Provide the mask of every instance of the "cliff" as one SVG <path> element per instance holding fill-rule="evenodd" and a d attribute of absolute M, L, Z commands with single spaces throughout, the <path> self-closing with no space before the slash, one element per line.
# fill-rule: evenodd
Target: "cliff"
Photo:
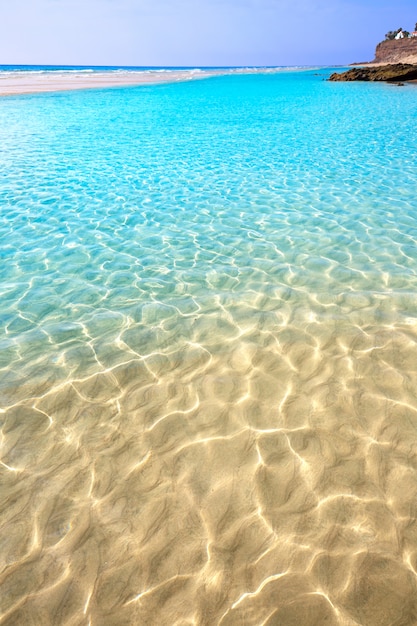
<path fill-rule="evenodd" d="M 380 43 L 376 46 L 375 58 L 371 63 L 381 63 L 385 64 L 402 63 L 417 64 L 417 37 L 412 38 L 396 40 L 387 40 Z"/>

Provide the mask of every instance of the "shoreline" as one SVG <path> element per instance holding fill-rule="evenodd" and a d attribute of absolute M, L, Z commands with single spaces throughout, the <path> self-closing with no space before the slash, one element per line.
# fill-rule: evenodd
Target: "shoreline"
<path fill-rule="evenodd" d="M 210 77 L 238 74 L 278 73 L 279 72 L 292 71 L 296 68 L 284 67 L 273 67 L 243 68 L 205 69 L 183 69 L 162 71 L 159 69 L 130 71 L 123 73 L 112 71 L 92 71 L 88 73 L 59 70 L 52 72 L 36 73 L 31 71 L 13 72 L 5 76 L 0 69 L 0 97 L 19 95 L 32 95 L 42 93 L 49 93 L 79 90 L 126 87 L 134 87 L 144 85 L 155 85 L 206 79 Z"/>
<path fill-rule="evenodd" d="M 203 70 L 199 71 L 187 70 L 175 70 L 171 72 L 147 71 L 130 72 L 122 74 L 106 72 L 92 72 L 87 74 L 77 73 L 71 73 L 64 71 L 57 71 L 55 75 L 51 72 L 42 74 L 36 74 L 29 71 L 5 77 L 0 77 L 0 96 L 27 95 L 31 94 L 60 92 L 77 90 L 126 87 L 133 87 L 141 85 L 152 85 L 186 81 L 206 78 L 227 73 L 216 70 Z"/>

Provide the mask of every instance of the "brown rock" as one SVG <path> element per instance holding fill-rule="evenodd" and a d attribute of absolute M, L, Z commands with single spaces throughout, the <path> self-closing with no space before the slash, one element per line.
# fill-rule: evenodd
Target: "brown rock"
<path fill-rule="evenodd" d="M 398 83 L 403 81 L 416 80 L 417 78 L 417 65 L 400 63 L 402 64 L 392 64 L 376 67 L 362 67 L 354 68 L 342 73 L 333 73 L 328 80 L 332 81 L 382 81 Z"/>

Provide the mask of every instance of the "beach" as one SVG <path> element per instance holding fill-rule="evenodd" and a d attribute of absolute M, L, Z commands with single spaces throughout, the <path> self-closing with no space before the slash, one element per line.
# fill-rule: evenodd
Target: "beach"
<path fill-rule="evenodd" d="M 295 626 L 408 626 L 417 623 L 417 233 L 414 86 L 329 82 L 330 68 L 232 71 L 210 80 L 187 80 L 207 73 L 143 72 L 147 82 L 133 83 L 129 72 L 89 72 L 85 79 L 75 67 L 73 80 L 39 68 L 40 79 L 4 78 L 35 91 L 0 99 L 1 156 L 0 181 L 0 417 L 2 453 L 0 459 L 0 624 L 41 626 Z M 146 89 L 101 89 L 144 83 Z M 60 86 L 59 98 L 40 92 Z"/>
<path fill-rule="evenodd" d="M 207 77 L 213 75 L 211 71 L 192 72 L 188 70 L 163 72 L 157 71 L 134 71 L 121 73 L 113 72 L 69 72 L 64 70 L 46 73 L 24 72 L 10 76 L 0 76 L 0 96 L 86 89 L 115 88 L 123 86 L 133 86 L 151 84 L 159 84 Z"/>
<path fill-rule="evenodd" d="M 125 87 L 135 87 L 139 85 L 154 85 L 204 79 L 216 76 L 247 74 L 271 74 L 288 71 L 286 68 L 274 67 L 195 68 L 163 69 L 139 69 L 101 70 L 97 68 L 93 70 L 80 68 L 71 70 L 65 68 L 46 71 L 39 71 L 28 67 L 28 69 L 14 72 L 0 71 L 0 96 L 6 96 L 53 92 L 58 91 L 70 91 L 88 89 L 97 89 Z"/>
<path fill-rule="evenodd" d="M 142 85 L 153 85 L 194 80 L 229 74 L 248 74 L 263 73 L 268 74 L 285 71 L 285 68 L 222 68 L 212 69 L 208 68 L 182 69 L 148 69 L 138 70 L 130 69 L 107 71 L 98 69 L 92 70 L 85 69 L 71 70 L 63 68 L 50 71 L 35 71 L 29 68 L 25 71 L 11 72 L 0 72 L 0 96 L 92 89 L 127 87 Z"/>

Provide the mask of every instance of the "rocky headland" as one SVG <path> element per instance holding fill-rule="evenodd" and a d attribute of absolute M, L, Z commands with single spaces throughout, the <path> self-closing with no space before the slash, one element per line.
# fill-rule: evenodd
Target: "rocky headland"
<path fill-rule="evenodd" d="M 417 81 L 417 38 L 415 31 L 411 37 L 404 31 L 405 35 L 396 39 L 396 35 L 402 35 L 402 28 L 397 31 L 390 32 L 386 36 L 386 40 L 379 43 L 376 47 L 374 60 L 370 62 L 360 63 L 352 63 L 353 68 L 345 72 L 332 74 L 329 79 L 331 81 L 382 81 L 396 83 L 401 83 L 404 81 Z"/>

